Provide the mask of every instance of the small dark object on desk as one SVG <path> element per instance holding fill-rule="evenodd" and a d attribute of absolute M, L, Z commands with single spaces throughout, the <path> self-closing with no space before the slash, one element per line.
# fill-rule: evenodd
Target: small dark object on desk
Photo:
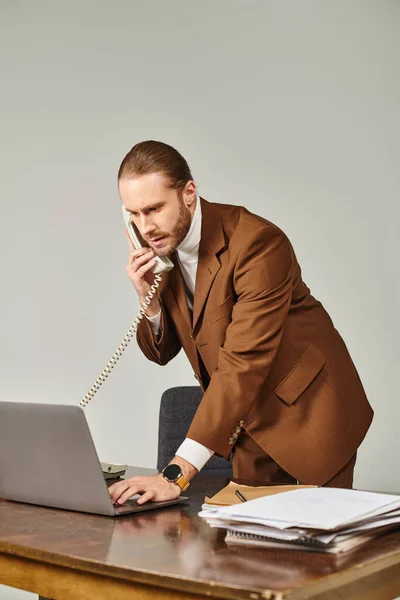
<path fill-rule="evenodd" d="M 247 502 L 247 500 L 244 496 L 239 490 L 235 490 L 235 495 L 239 498 L 241 502 Z"/>

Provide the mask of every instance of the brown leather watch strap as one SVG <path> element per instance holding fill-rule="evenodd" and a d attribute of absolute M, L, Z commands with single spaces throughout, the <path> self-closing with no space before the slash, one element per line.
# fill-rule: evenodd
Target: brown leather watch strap
<path fill-rule="evenodd" d="M 181 474 L 174 483 L 175 483 L 180 487 L 182 491 L 184 491 L 189 487 L 190 483 L 185 477 Z"/>

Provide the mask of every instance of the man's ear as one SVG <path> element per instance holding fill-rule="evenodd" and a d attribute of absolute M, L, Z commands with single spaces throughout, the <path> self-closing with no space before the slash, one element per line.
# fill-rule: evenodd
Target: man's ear
<path fill-rule="evenodd" d="M 188 208 L 192 208 L 195 204 L 197 195 L 197 190 L 196 185 L 193 180 L 191 180 L 187 182 L 183 191 L 183 199 L 185 204 Z"/>

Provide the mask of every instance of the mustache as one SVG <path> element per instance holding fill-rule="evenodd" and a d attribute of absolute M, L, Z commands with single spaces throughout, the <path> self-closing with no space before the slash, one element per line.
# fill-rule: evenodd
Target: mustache
<path fill-rule="evenodd" d="M 148 235 L 143 238 L 147 241 L 150 241 L 156 239 L 157 239 L 168 236 L 169 234 L 166 232 L 158 232 L 156 233 L 155 233 L 150 236 Z"/>

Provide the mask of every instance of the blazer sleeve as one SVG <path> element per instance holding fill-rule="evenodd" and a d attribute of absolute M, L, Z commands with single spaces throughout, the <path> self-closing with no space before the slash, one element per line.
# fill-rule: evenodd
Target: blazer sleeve
<path fill-rule="evenodd" d="M 210 383 L 195 414 L 187 436 L 202 444 L 219 455 L 228 458 L 235 442 L 234 432 L 238 435 L 254 402 L 262 390 L 280 343 L 284 324 L 291 302 L 294 267 L 294 257 L 288 238 L 278 229 L 264 226 L 254 232 L 244 244 L 236 262 L 234 273 L 234 289 L 237 300 L 233 308 L 231 321 L 227 328 L 224 344 L 219 348 L 217 368 L 212 374 Z"/>
<path fill-rule="evenodd" d="M 136 334 L 137 342 L 141 350 L 148 359 L 161 365 L 165 365 L 178 354 L 181 348 L 181 344 L 179 340 L 174 326 L 164 306 L 161 304 L 161 316 L 160 329 L 156 337 L 148 320 L 144 317 L 141 321 Z"/>

